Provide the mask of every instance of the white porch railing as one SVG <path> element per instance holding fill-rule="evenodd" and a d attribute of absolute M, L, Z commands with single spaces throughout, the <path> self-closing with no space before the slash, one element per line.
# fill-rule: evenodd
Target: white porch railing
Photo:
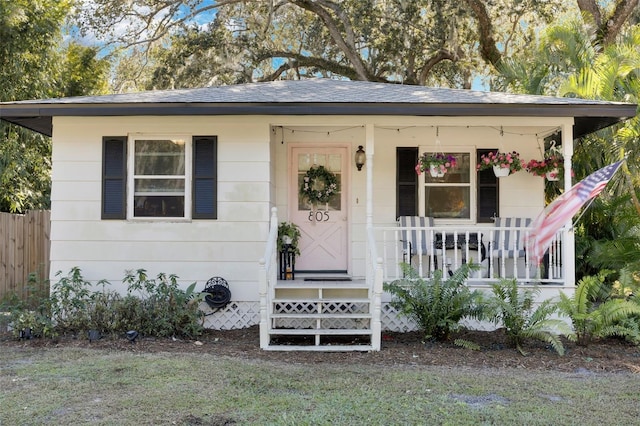
<path fill-rule="evenodd" d="M 480 269 L 471 273 L 470 284 L 487 284 L 498 281 L 503 278 L 516 278 L 520 283 L 565 285 L 566 267 L 563 263 L 562 249 L 564 238 L 564 230 L 557 232 L 540 265 L 533 264 L 526 251 L 524 243 L 531 233 L 531 228 L 523 227 L 502 227 L 486 225 L 449 226 L 426 227 L 374 227 L 374 237 L 382 259 L 383 281 L 392 281 L 403 277 L 401 263 L 409 263 L 421 277 L 429 278 L 437 268 L 447 273 L 451 273 L 465 263 L 473 261 L 480 264 Z M 413 247 L 402 237 L 413 232 Z"/>
<path fill-rule="evenodd" d="M 270 339 L 269 332 L 269 316 L 272 303 L 271 302 L 274 287 L 277 281 L 277 272 L 278 268 L 277 261 L 277 247 L 278 225 L 277 208 L 273 207 L 271 211 L 269 234 L 267 240 L 264 257 L 259 260 L 258 286 L 260 303 L 260 346 L 263 350 L 268 348 Z"/>
<path fill-rule="evenodd" d="M 374 231 L 372 228 L 367 228 L 367 245 L 368 249 L 367 262 L 367 271 L 366 278 L 370 296 L 371 322 L 371 342 L 372 350 L 377 351 L 381 350 L 381 333 L 382 329 L 381 318 L 382 309 L 383 277 L 383 259 L 378 256 Z"/>

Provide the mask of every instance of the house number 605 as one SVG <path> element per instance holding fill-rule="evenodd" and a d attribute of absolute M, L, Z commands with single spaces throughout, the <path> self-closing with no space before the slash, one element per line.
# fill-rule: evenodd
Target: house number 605
<path fill-rule="evenodd" d="M 314 221 L 318 222 L 329 221 L 330 216 L 328 211 L 315 211 L 317 212 L 310 211 L 309 213 L 308 220 L 310 221 Z"/>

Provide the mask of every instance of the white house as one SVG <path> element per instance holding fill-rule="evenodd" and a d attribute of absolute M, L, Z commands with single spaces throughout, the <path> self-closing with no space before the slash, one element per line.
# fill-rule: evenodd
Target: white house
<path fill-rule="evenodd" d="M 533 265 L 519 245 L 527 231 L 526 218 L 534 218 L 544 207 L 544 179 L 521 171 L 498 180 L 491 171 L 475 172 L 479 156 L 490 151 L 519 152 L 523 160 L 541 159 L 551 137 L 565 156 L 564 188 L 569 189 L 573 140 L 636 115 L 636 105 L 577 99 L 504 94 L 376 83 L 319 79 L 248 84 L 233 86 L 0 103 L 0 118 L 53 137 L 51 274 L 78 266 L 89 281 L 107 280 L 120 291 L 125 270 L 146 268 L 152 276 L 160 272 L 176 274 L 185 285 L 197 281 L 202 289 L 209 277 L 223 277 L 229 285 L 233 301 L 207 319 L 209 327 L 236 328 L 261 324 L 261 346 L 275 350 L 278 335 L 310 336 L 312 350 L 345 350 L 341 345 L 324 346 L 328 335 L 360 336 L 369 341 L 355 349 L 380 349 L 380 330 L 408 327 L 389 307 L 381 283 L 401 277 L 400 263 L 409 261 L 426 277 L 437 268 L 453 269 L 468 259 L 483 263 L 468 285 L 483 287 L 501 277 L 517 277 L 523 285 L 542 284 L 544 297 L 574 290 L 574 237 L 568 225 L 559 232 L 540 267 Z M 275 243 L 277 222 L 292 221 L 302 229 L 301 254 L 295 259 L 294 280 L 281 280 Z M 455 155 L 458 165 L 443 177 L 418 176 L 413 168 L 424 151 Z M 315 185 L 335 179 L 336 185 L 327 202 L 312 203 L 300 193 L 307 175 Z M 402 217 L 433 217 L 433 222 L 398 222 Z M 306 174 L 322 164 L 327 172 L 319 176 Z M 367 160 L 359 171 L 354 160 L 357 154 Z M 520 222 L 494 222 L 494 218 L 521 218 Z"/>

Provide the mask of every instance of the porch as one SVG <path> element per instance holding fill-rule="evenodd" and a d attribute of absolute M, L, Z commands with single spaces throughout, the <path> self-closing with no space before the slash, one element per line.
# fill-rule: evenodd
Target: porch
<path fill-rule="evenodd" d="M 534 265 L 527 255 L 524 244 L 531 231 L 529 227 L 521 225 L 413 225 L 373 226 L 367 228 L 366 276 L 338 280 L 330 279 L 309 281 L 299 275 L 290 281 L 278 280 L 278 263 L 276 249 L 277 227 L 277 210 L 273 208 L 269 236 L 264 258 L 260 262 L 259 288 L 260 300 L 260 344 L 262 349 L 289 351 L 299 350 L 322 351 L 380 351 L 382 331 L 400 323 L 405 330 L 411 326 L 406 319 L 396 318 L 389 305 L 390 295 L 383 292 L 383 283 L 404 278 L 402 264 L 409 264 L 422 277 L 429 280 L 437 269 L 448 275 L 465 263 L 478 264 L 468 281 L 468 286 L 488 291 L 491 284 L 504 278 L 515 279 L 523 286 L 540 285 L 542 289 L 540 297 L 544 299 L 557 296 L 558 292 L 572 288 L 573 280 L 565 278 L 575 275 L 570 263 L 562 259 L 573 259 L 573 254 L 564 252 L 569 245 L 566 241 L 570 232 L 563 228 L 555 235 L 541 265 Z M 466 324 L 475 328 L 479 324 Z"/>

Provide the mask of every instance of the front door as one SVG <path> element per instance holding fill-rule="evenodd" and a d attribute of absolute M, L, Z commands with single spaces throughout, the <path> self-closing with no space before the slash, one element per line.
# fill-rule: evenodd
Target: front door
<path fill-rule="evenodd" d="M 346 272 L 348 261 L 348 235 L 347 186 L 348 181 L 347 166 L 348 147 L 344 146 L 320 147 L 291 147 L 290 166 L 290 198 L 290 220 L 299 226 L 302 234 L 299 244 L 301 254 L 296 258 L 295 269 L 299 272 Z M 313 202 L 307 195 L 301 194 L 301 188 L 304 184 L 305 179 L 312 189 L 323 190 L 326 182 L 334 180 L 337 184 L 335 188 L 330 190 L 331 194 L 327 201 Z"/>

